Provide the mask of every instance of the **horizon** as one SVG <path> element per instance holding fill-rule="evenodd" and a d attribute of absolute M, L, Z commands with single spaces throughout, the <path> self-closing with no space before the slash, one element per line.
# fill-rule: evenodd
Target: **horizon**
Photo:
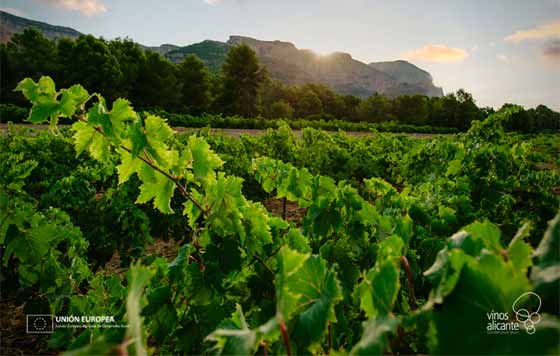
<path fill-rule="evenodd" d="M 69 27 L 83 33 L 110 39 L 127 37 L 145 46 L 159 46 L 165 44 L 184 46 L 206 40 L 225 42 L 232 34 L 267 41 L 291 42 L 299 49 L 308 49 L 319 55 L 343 52 L 364 63 L 399 60 L 405 60 L 430 73 L 436 86 L 441 86 L 446 94 L 462 88 L 473 94 L 479 106 L 501 107 L 505 103 L 519 104 L 529 108 L 542 104 L 560 112 L 560 1 L 548 0 L 534 4 L 521 1 L 497 1 L 487 4 L 480 1 L 449 4 L 433 0 L 426 4 L 408 3 L 404 1 L 377 5 L 357 0 L 349 2 L 340 8 L 333 0 L 321 1 L 322 7 L 314 7 L 317 1 L 293 5 L 292 1 L 283 2 L 243 0 L 194 0 L 187 2 L 171 1 L 163 8 L 146 3 L 108 0 L 6 0 L 0 9 L 14 15 L 59 26 Z M 426 21 L 422 14 L 431 15 L 437 21 Z M 153 11 L 164 13 L 154 18 Z"/>

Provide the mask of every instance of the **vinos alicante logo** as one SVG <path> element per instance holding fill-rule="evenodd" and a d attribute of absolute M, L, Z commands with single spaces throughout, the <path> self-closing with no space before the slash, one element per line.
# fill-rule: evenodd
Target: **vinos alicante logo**
<path fill-rule="evenodd" d="M 513 304 L 512 308 L 516 316 L 517 321 L 523 324 L 528 334 L 534 334 L 536 330 L 534 325 L 540 322 L 540 317 L 539 312 L 542 305 L 542 300 L 536 293 L 532 292 L 526 292 L 516 299 L 516 300 Z M 530 311 L 529 309 L 525 308 L 519 308 L 519 306 L 525 306 L 524 299 L 526 297 L 531 299 L 529 306 L 533 306 L 534 311 Z M 535 304 L 536 301 L 539 304 Z"/>
<path fill-rule="evenodd" d="M 540 322 L 540 317 L 539 312 L 542 305 L 542 300 L 535 292 L 526 292 L 521 295 L 513 302 L 512 307 L 513 313 L 503 312 L 497 312 L 493 311 L 486 313 L 488 320 L 486 329 L 488 334 L 516 334 L 523 329 L 530 335 L 534 334 L 536 331 L 535 325 Z"/>

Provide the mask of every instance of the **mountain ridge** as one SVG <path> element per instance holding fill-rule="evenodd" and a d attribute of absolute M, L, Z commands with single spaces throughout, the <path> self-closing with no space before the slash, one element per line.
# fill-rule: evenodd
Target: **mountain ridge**
<path fill-rule="evenodd" d="M 71 38 L 76 38 L 84 34 L 72 28 L 63 26 L 52 25 L 44 22 L 28 19 L 0 10 L 0 43 L 7 43 L 15 33 L 22 32 L 25 28 L 32 27 L 36 28 L 48 38 L 51 39 L 58 39 L 66 37 Z"/>
<path fill-rule="evenodd" d="M 243 36 L 233 35 L 225 42 L 207 40 L 184 46 L 165 44 L 158 46 L 140 46 L 146 50 L 155 51 L 175 63 L 179 63 L 186 55 L 194 54 L 203 60 L 212 72 L 218 73 L 230 47 L 240 44 L 248 45 L 255 51 L 261 63 L 267 67 L 270 77 L 289 85 L 300 85 L 310 83 L 318 83 L 327 85 L 340 94 L 349 94 L 364 98 L 378 92 L 389 97 L 418 94 L 430 96 L 443 96 L 442 88 L 435 86 L 431 74 L 409 62 L 402 60 L 366 63 L 353 59 L 350 53 L 336 52 L 326 55 L 320 55 L 308 49 L 298 49 L 293 43 L 279 40 L 265 41 Z M 0 42 L 5 43 L 16 33 L 23 31 L 26 27 L 34 27 L 44 34 L 47 38 L 57 40 L 61 38 L 77 38 L 84 34 L 69 27 L 57 26 L 42 22 L 23 18 L 0 10 Z"/>
<path fill-rule="evenodd" d="M 166 57 L 176 63 L 189 54 L 195 54 L 208 64 L 210 68 L 219 69 L 215 56 L 210 62 L 205 54 L 200 52 L 200 46 L 211 43 L 221 46 L 247 45 L 255 51 L 259 59 L 267 68 L 271 77 L 287 84 L 323 83 L 329 86 L 334 90 L 340 93 L 353 95 L 364 98 L 369 96 L 376 92 L 391 97 L 419 94 L 430 96 L 443 96 L 443 90 L 433 84 L 433 79 L 430 73 L 404 60 L 400 60 L 385 62 L 374 62 L 367 64 L 352 58 L 351 54 L 343 52 L 336 52 L 326 55 L 320 55 L 308 49 L 298 49 L 293 43 L 279 40 L 265 41 L 243 36 L 231 35 L 227 42 L 211 41 L 205 41 L 175 49 L 172 54 L 168 53 Z M 223 51 L 222 63 L 225 58 L 227 51 Z"/>

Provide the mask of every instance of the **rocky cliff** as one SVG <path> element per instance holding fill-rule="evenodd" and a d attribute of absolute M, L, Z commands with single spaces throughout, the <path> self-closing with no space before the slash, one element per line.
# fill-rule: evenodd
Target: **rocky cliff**
<path fill-rule="evenodd" d="M 416 88 L 413 90 L 425 91 L 425 95 L 432 96 L 443 96 L 443 92 L 442 88 L 434 86 L 431 74 L 408 62 L 403 60 L 395 60 L 397 61 L 377 62 L 373 62 L 368 65 L 377 70 L 381 71 L 390 75 L 399 81 L 401 89 L 405 91 L 405 87 L 409 87 Z"/>
<path fill-rule="evenodd" d="M 276 41 L 263 41 L 248 37 L 238 36 L 231 36 L 227 42 L 212 41 L 208 40 L 186 46 L 167 44 L 155 47 L 141 46 L 145 49 L 157 52 L 178 64 L 187 54 L 195 54 L 207 64 L 211 71 L 218 73 L 230 47 L 243 43 L 254 49 L 261 63 L 266 66 L 271 77 L 287 84 L 323 83 L 340 93 L 366 97 L 376 92 L 392 97 L 419 94 L 430 96 L 443 96 L 443 90 L 433 84 L 432 76 L 427 72 L 406 61 L 379 62 L 367 64 L 354 59 L 347 53 L 336 52 L 329 55 L 319 55 L 310 50 L 300 49 L 290 42 Z M 30 20 L 0 11 L 0 42 L 7 42 L 12 36 L 28 27 L 34 27 L 51 39 L 57 39 L 65 37 L 76 38 L 82 34 L 71 28 L 51 25 L 46 23 Z"/>
<path fill-rule="evenodd" d="M 252 38 L 240 36 L 231 36 L 227 42 L 207 41 L 192 45 L 183 47 L 167 53 L 166 57 L 175 62 L 179 62 L 183 57 L 189 54 L 195 54 L 208 64 L 211 69 L 215 71 L 219 70 L 229 47 L 241 44 L 247 45 L 255 51 L 260 61 L 266 66 L 271 77 L 287 84 L 323 83 L 329 86 L 339 93 L 351 94 L 361 97 L 366 97 L 376 92 L 392 97 L 403 95 L 410 95 L 419 94 L 431 96 L 439 96 L 444 95 L 442 89 L 434 86 L 431 74 L 405 61 L 383 62 L 366 64 L 352 58 L 351 54 L 338 52 L 328 55 L 319 55 L 310 50 L 300 49 L 290 42 L 276 41 L 263 41 Z"/>
<path fill-rule="evenodd" d="M 261 41 L 247 37 L 231 36 L 227 43 L 230 45 L 245 44 L 254 49 L 261 62 L 266 65 L 271 77 L 289 84 L 320 83 L 326 84 L 338 92 L 362 96 L 367 96 L 375 92 L 385 92 L 387 89 L 398 85 L 397 80 L 389 75 L 352 58 L 350 54 L 337 52 L 329 55 L 319 55 L 309 50 L 299 50 L 292 43 L 277 41 Z"/>
<path fill-rule="evenodd" d="M 75 38 L 80 37 L 81 33 L 71 28 L 51 25 L 43 22 L 26 19 L 0 10 L 0 43 L 7 43 L 15 33 L 22 32 L 25 28 L 32 27 L 37 29 L 46 37 L 50 39 L 58 39 L 66 37 L 71 38 Z"/>

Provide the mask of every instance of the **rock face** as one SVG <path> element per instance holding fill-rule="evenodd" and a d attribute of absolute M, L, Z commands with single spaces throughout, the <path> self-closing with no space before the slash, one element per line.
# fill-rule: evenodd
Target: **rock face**
<path fill-rule="evenodd" d="M 195 54 L 208 64 L 211 70 L 218 71 L 225 58 L 229 47 L 244 43 L 255 51 L 260 61 L 267 67 L 269 75 L 273 78 L 287 84 L 321 83 L 329 86 L 338 93 L 349 94 L 361 97 L 366 97 L 376 92 L 392 97 L 419 94 L 430 96 L 443 96 L 442 89 L 434 86 L 431 74 L 405 61 L 384 62 L 367 64 L 353 59 L 350 54 L 338 52 L 328 55 L 319 55 L 309 50 L 299 49 L 289 42 L 277 41 L 263 41 L 252 38 L 239 36 L 231 36 L 227 42 L 207 41 L 177 49 L 166 54 L 167 58 L 177 63 L 185 56 L 189 54 Z"/>
<path fill-rule="evenodd" d="M 289 42 L 275 41 L 264 41 L 242 36 L 231 36 L 227 42 L 212 41 L 208 40 L 182 47 L 170 44 L 153 47 L 141 46 L 145 49 L 157 52 L 176 63 L 180 62 L 186 55 L 195 54 L 204 61 L 212 72 L 219 72 L 229 49 L 237 44 L 246 44 L 255 51 L 260 61 L 267 67 L 269 75 L 273 78 L 287 84 L 323 83 L 327 85 L 337 92 L 365 98 L 377 92 L 390 97 L 419 94 L 430 96 L 443 96 L 443 90 L 433 84 L 432 76 L 427 72 L 406 61 L 379 62 L 367 64 L 354 59 L 350 54 L 338 52 L 328 55 L 319 55 L 309 50 L 299 49 Z M 21 32 L 28 27 L 35 27 L 49 39 L 76 38 L 83 34 L 71 28 L 51 25 L 46 23 L 30 20 L 0 11 L 0 41 L 5 43 L 16 33 Z"/>
<path fill-rule="evenodd" d="M 255 50 L 260 61 L 267 66 L 270 76 L 283 82 L 289 84 L 322 83 L 327 85 L 337 92 L 362 96 L 368 96 L 375 92 L 383 92 L 399 84 L 394 78 L 363 63 L 353 59 L 350 54 L 339 52 L 324 56 L 316 54 L 312 51 L 297 49 L 292 43 L 276 41 L 261 41 L 247 37 L 231 36 L 227 43 L 230 45 L 245 44 Z"/>
<path fill-rule="evenodd" d="M 0 43 L 7 43 L 15 33 L 23 32 L 24 28 L 33 27 L 40 31 L 46 37 L 52 40 L 63 38 L 76 38 L 83 34 L 71 28 L 51 25 L 46 23 L 27 19 L 13 15 L 4 11 L 0 11 Z"/>
<path fill-rule="evenodd" d="M 443 92 L 442 88 L 434 86 L 431 74 L 404 60 L 395 60 L 397 61 L 379 62 L 373 62 L 369 64 L 369 66 L 390 75 L 396 79 L 403 85 L 400 86 L 404 91 L 404 87 L 408 86 L 420 91 L 425 90 L 425 95 L 430 96 L 443 96 Z"/>

